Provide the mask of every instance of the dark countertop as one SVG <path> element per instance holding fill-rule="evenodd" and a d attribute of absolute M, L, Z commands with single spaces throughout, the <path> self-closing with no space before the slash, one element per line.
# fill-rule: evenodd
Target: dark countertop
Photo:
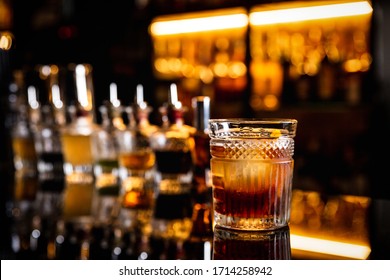
<path fill-rule="evenodd" d="M 386 198 L 371 198 L 367 196 L 343 195 L 325 195 L 315 191 L 294 189 L 292 198 L 291 221 L 288 227 L 274 231 L 256 232 L 239 232 L 218 228 L 214 229 L 213 235 L 179 240 L 156 238 L 144 236 L 137 230 L 121 231 L 114 225 L 98 226 L 80 226 L 64 223 L 59 215 L 60 193 L 45 193 L 44 198 L 40 193 L 40 202 L 30 201 L 8 202 L 6 215 L 8 223 L 3 227 L 2 259 L 214 259 L 358 259 L 390 259 L 390 219 L 387 213 L 390 213 L 390 200 Z"/>

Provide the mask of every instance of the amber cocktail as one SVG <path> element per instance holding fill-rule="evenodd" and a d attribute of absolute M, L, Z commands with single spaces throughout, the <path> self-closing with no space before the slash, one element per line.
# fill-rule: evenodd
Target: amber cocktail
<path fill-rule="evenodd" d="M 294 138 L 296 131 L 297 121 L 293 119 L 213 119 L 209 121 L 210 128 L 211 170 L 212 178 L 214 217 L 216 225 L 232 229 L 247 230 L 266 230 L 280 228 L 288 225 L 290 214 L 290 205 L 294 162 L 293 158 L 294 150 Z"/>

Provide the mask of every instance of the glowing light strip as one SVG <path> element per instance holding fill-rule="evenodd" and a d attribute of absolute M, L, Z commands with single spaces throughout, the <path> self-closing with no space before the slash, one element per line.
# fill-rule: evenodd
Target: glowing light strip
<path fill-rule="evenodd" d="M 359 245 L 347 243 L 328 240 L 316 238 L 307 237 L 296 235 L 291 234 L 290 236 L 291 248 L 306 251 L 319 253 L 332 255 L 339 256 L 356 259 L 367 259 L 371 251 L 370 246 Z"/>
<path fill-rule="evenodd" d="M 222 15 L 218 16 L 202 17 L 187 19 L 182 19 L 162 21 L 156 21 L 151 24 L 150 29 L 151 34 L 156 36 L 189 33 L 211 31 L 230 29 L 241 28 L 248 26 L 248 16 L 245 14 L 232 14 L 230 15 Z"/>
<path fill-rule="evenodd" d="M 283 23 L 296 22 L 301 21 L 323 19 L 341 17 L 363 15 L 372 13 L 373 9 L 371 5 L 366 1 L 355 2 L 334 4 L 305 7 L 294 8 L 290 8 L 275 10 L 259 11 L 250 13 L 249 20 L 250 24 L 256 26 Z"/>

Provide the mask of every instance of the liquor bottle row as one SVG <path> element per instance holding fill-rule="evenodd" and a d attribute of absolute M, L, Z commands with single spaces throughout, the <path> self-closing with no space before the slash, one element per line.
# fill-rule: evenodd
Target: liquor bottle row
<path fill-rule="evenodd" d="M 12 143 L 15 169 L 14 202 L 12 213 L 17 209 L 22 213 L 25 202 L 40 200 L 47 193 L 57 193 L 60 197 L 59 204 L 54 216 L 66 223 L 81 225 L 84 230 L 92 226 L 105 227 L 115 225 L 125 231 L 139 229 L 143 235 L 184 240 L 188 238 L 191 232 L 203 237 L 209 237 L 212 233 L 211 202 L 211 189 L 208 182 L 209 156 L 207 125 L 210 112 L 210 98 L 205 96 L 193 97 L 194 125 L 184 124 L 184 115 L 187 109 L 179 102 L 176 85 L 172 84 L 168 93 L 168 101 L 158 109 L 163 123 L 159 126 L 149 123 L 149 114 L 153 109 L 145 102 L 142 85 L 138 85 L 134 103 L 124 107 L 118 99 L 105 102 L 98 108 L 102 123 L 95 122 L 94 110 L 90 89 L 87 84 L 84 97 L 79 90 L 77 104 L 66 107 L 67 116 L 59 118 L 54 106 L 36 104 L 30 93 L 19 92 L 15 97 L 13 108 L 14 113 L 8 120 L 12 125 Z M 52 204 L 41 201 L 39 207 L 41 212 L 51 212 Z"/>

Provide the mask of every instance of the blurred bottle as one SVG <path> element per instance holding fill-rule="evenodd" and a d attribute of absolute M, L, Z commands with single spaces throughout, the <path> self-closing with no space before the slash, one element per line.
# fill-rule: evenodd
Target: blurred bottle
<path fill-rule="evenodd" d="M 210 178 L 210 150 L 208 130 L 208 121 L 210 117 L 210 98 L 206 96 L 197 96 L 192 99 L 192 105 L 194 116 L 194 126 L 197 132 L 194 134 L 195 146 L 193 192 L 192 197 L 193 201 L 192 220 L 192 227 L 189 239 L 185 241 L 185 245 L 187 254 L 186 259 L 211 259 L 211 247 L 213 236 L 213 223 L 212 200 Z"/>
<path fill-rule="evenodd" d="M 39 101 L 38 100 L 38 93 L 36 87 L 32 85 L 27 86 L 27 91 L 28 111 L 28 117 L 30 124 L 31 128 L 33 131 L 37 130 L 37 127 L 41 121 L 41 105 Z"/>
<path fill-rule="evenodd" d="M 155 178 L 156 188 L 156 199 L 153 220 L 153 234 L 165 238 L 187 239 L 190 233 L 192 224 L 192 200 L 191 193 L 193 178 L 193 164 L 194 140 L 191 133 L 195 133 L 195 128 L 184 124 L 183 115 L 185 110 L 177 98 L 177 94 L 176 85 L 172 84 L 169 94 L 169 102 L 159 109 L 161 110 L 163 123 L 161 128 L 151 136 L 151 145 L 156 155 L 156 174 Z"/>
<path fill-rule="evenodd" d="M 35 199 L 38 187 L 37 153 L 35 149 L 33 132 L 31 128 L 28 116 L 28 105 L 21 103 L 18 108 L 19 108 L 17 119 L 17 121 L 12 131 L 12 140 L 13 156 L 15 171 L 15 181 L 14 198 L 17 200 L 28 200 L 32 201 Z"/>
<path fill-rule="evenodd" d="M 335 101 L 337 96 L 336 93 L 337 80 L 340 75 L 337 70 L 339 67 L 336 62 L 331 61 L 326 54 L 320 65 L 320 68 L 317 77 L 316 86 L 317 84 L 317 89 L 316 89 L 318 101 Z"/>
<path fill-rule="evenodd" d="M 110 86 L 110 102 L 105 104 L 108 109 L 109 118 L 111 119 L 112 125 L 114 130 L 122 130 L 126 129 L 126 124 L 124 123 L 123 114 L 124 114 L 123 107 L 120 100 L 118 98 L 117 86 L 116 83 L 111 83 Z"/>
<path fill-rule="evenodd" d="M 65 187 L 65 176 L 63 167 L 64 161 L 62 151 L 62 145 L 61 141 L 60 128 L 55 119 L 55 114 L 51 105 L 42 105 L 39 111 L 41 112 L 40 121 L 36 126 L 34 133 L 34 141 L 38 159 L 38 177 L 39 187 L 35 202 L 34 217 L 32 218 L 34 227 L 30 239 L 30 247 L 45 247 L 40 249 L 43 257 L 51 259 L 55 257 L 53 250 L 54 246 L 56 230 L 56 223 L 61 216 L 62 208 L 63 191 Z"/>
<path fill-rule="evenodd" d="M 144 92 L 143 87 L 140 83 L 138 86 L 137 84 L 136 92 L 134 108 L 135 118 L 137 125 L 137 126 L 141 133 L 148 137 L 149 137 L 155 132 L 158 130 L 158 126 L 151 124 L 149 120 L 149 116 L 152 111 L 152 109 L 144 100 Z"/>
<path fill-rule="evenodd" d="M 18 258 L 28 259 L 37 257 L 30 246 L 31 223 L 38 191 L 38 182 L 37 155 L 34 144 L 34 138 L 30 123 L 28 116 L 28 106 L 23 95 L 19 95 L 16 99 L 17 106 L 15 122 L 11 132 L 14 167 L 14 175 L 13 195 L 12 200 L 7 209 L 11 215 L 12 219 L 12 250 Z"/>
<path fill-rule="evenodd" d="M 107 224 L 112 222 L 115 217 L 117 210 L 117 206 L 119 191 L 119 176 L 118 153 L 118 147 L 115 138 L 115 129 L 110 112 L 112 111 L 110 103 L 107 102 L 99 107 L 102 120 L 100 127 L 95 130 L 93 134 L 93 151 L 94 165 L 95 187 L 96 194 L 93 207 L 95 224 Z"/>
<path fill-rule="evenodd" d="M 210 117 L 210 98 L 206 96 L 196 96 L 192 98 L 192 104 L 194 120 L 193 122 L 197 132 L 194 134 L 195 146 L 193 186 L 192 200 L 193 198 L 192 221 L 192 226 L 189 238 L 185 241 L 184 246 L 186 254 L 186 259 L 200 259 L 209 260 L 211 257 L 211 250 L 213 238 L 213 218 L 211 192 L 211 187 L 209 178 L 210 174 L 210 148 L 208 132 L 208 121 Z"/>
<path fill-rule="evenodd" d="M 93 165 L 94 163 L 92 147 L 92 135 L 97 128 L 93 122 L 91 116 L 79 106 L 77 109 L 75 121 L 71 123 L 63 128 L 61 138 L 63 147 L 64 163 L 64 170 L 66 178 L 66 183 L 64 195 L 63 211 L 63 215 L 66 220 L 86 220 L 91 221 L 91 212 L 94 190 L 94 180 Z"/>
<path fill-rule="evenodd" d="M 211 193 L 210 170 L 210 161 L 211 157 L 210 150 L 210 139 L 208 133 L 208 122 L 210 118 L 210 98 L 206 96 L 197 96 L 192 99 L 192 104 L 194 116 L 194 126 L 196 129 L 196 133 L 194 134 L 195 146 L 194 169 L 194 174 L 195 196 L 196 201 L 207 203 L 211 202 Z"/>
<path fill-rule="evenodd" d="M 128 118 L 128 125 L 125 130 L 116 130 L 115 137 L 118 144 L 119 157 L 119 174 L 121 183 L 120 196 L 121 205 L 120 216 L 120 222 L 125 229 L 133 228 L 139 225 L 146 235 L 150 232 L 150 221 L 153 207 L 154 185 L 153 179 L 154 175 L 155 154 L 150 146 L 149 138 L 142 133 L 136 122 L 133 107 L 129 106 L 125 108 Z"/>
<path fill-rule="evenodd" d="M 288 227 L 272 231 L 244 231 L 230 230 L 216 226 L 214 230 L 213 259 L 216 260 L 291 260 L 290 231 Z"/>
<path fill-rule="evenodd" d="M 93 89 L 91 83 L 92 70 L 90 66 L 80 64 L 75 66 L 74 71 L 74 78 L 76 86 L 77 100 L 74 114 L 72 111 L 73 121 L 62 128 L 61 137 L 64 159 L 64 170 L 66 178 L 66 183 L 64 195 L 63 212 L 64 219 L 68 221 L 74 221 L 88 224 L 92 222 L 92 216 L 91 214 L 94 190 L 94 161 L 92 145 L 92 135 L 98 128 L 94 120 Z"/>
<path fill-rule="evenodd" d="M 38 124 L 34 133 L 34 139 L 35 147 L 38 157 L 38 172 L 40 188 L 40 191 L 47 191 L 62 192 L 65 185 L 65 178 L 63 166 L 64 164 L 60 131 L 58 125 L 55 121 L 54 113 L 50 105 L 43 105 L 41 108 L 41 113 L 42 115 L 41 120 Z"/>
<path fill-rule="evenodd" d="M 64 87 L 62 83 L 62 69 L 57 65 L 54 64 L 50 65 L 42 65 L 38 67 L 39 75 L 41 81 L 44 85 L 44 89 L 47 93 L 46 99 L 48 104 L 52 107 L 55 123 L 59 126 L 64 126 L 66 123 L 66 101 Z"/>

